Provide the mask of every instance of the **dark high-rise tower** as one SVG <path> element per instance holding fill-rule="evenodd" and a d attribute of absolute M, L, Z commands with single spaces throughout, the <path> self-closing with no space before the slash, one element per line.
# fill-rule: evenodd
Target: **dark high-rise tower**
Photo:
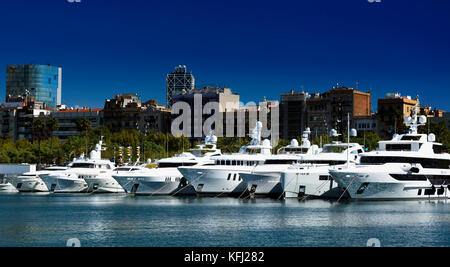
<path fill-rule="evenodd" d="M 175 72 L 168 74 L 166 80 L 166 104 L 167 108 L 171 108 L 173 101 L 173 96 L 181 94 L 184 92 L 188 92 L 193 89 L 194 89 L 195 85 L 195 81 L 194 76 L 186 71 L 186 65 L 180 65 L 175 68 Z"/>

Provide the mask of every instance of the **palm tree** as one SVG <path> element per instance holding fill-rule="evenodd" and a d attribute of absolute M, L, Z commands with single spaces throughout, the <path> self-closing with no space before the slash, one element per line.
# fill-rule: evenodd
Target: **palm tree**
<path fill-rule="evenodd" d="M 38 140 L 38 155 L 39 159 L 38 166 L 38 170 L 40 170 L 41 164 L 41 140 L 44 134 L 45 130 L 45 124 L 43 119 L 41 118 L 37 118 L 33 123 L 33 134 Z"/>
<path fill-rule="evenodd" d="M 49 117 L 47 120 L 46 125 L 48 132 L 49 130 L 51 140 L 50 155 L 50 156 L 52 163 L 54 162 L 53 159 L 53 132 L 57 130 L 59 127 L 58 121 L 54 118 L 53 117 Z"/>
<path fill-rule="evenodd" d="M 83 118 L 77 121 L 77 127 L 80 132 L 85 132 L 86 144 L 86 157 L 88 154 L 88 133 L 91 128 L 91 121 L 86 118 Z"/>

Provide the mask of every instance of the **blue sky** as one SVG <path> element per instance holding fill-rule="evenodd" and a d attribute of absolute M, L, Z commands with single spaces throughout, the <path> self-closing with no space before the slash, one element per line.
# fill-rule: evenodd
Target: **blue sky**
<path fill-rule="evenodd" d="M 70 3 L 66 0 L 2 0 L 0 6 L 0 64 L 4 70 L 0 75 L 0 102 L 5 100 L 5 64 L 48 63 L 63 67 L 63 103 L 73 106 L 103 107 L 104 100 L 118 93 L 138 93 L 145 100 L 154 98 L 165 104 L 165 77 L 176 65 L 183 64 L 194 73 L 197 85 L 215 85 L 228 86 L 240 94 L 243 102 L 262 100 L 265 95 L 268 99 L 279 99 L 280 93 L 293 89 L 314 92 L 324 92 L 337 83 L 353 88 L 357 81 L 361 90 L 372 90 L 374 106 L 377 98 L 394 91 L 414 96 L 419 93 L 426 104 L 450 111 L 450 80 L 450 0 L 384 0 L 380 3 L 370 3 L 366 0 L 258 0 L 178 0 L 164 1 L 134 0 L 83 0 L 79 3 Z"/>

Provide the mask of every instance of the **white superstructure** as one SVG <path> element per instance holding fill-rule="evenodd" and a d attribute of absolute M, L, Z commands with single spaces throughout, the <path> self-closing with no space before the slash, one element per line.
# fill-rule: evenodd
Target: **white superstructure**
<path fill-rule="evenodd" d="M 332 176 L 346 191 L 353 200 L 386 200 L 409 199 L 437 199 L 449 197 L 450 171 L 450 155 L 442 152 L 442 144 L 435 142 L 435 134 L 418 134 L 418 127 L 426 124 L 426 117 L 418 115 L 418 104 L 412 116 L 406 118 L 406 123 L 410 128 L 409 134 L 395 135 L 392 140 L 379 142 L 379 150 L 363 154 L 359 164 L 349 166 L 329 171 Z"/>
<path fill-rule="evenodd" d="M 201 166 L 207 164 L 212 164 L 215 162 L 210 158 L 222 155 L 220 149 L 216 148 L 217 137 L 212 135 L 207 136 L 204 144 L 199 145 L 195 148 L 170 158 L 167 158 L 157 161 L 157 167 L 151 168 L 128 166 L 117 168 L 112 175 L 117 182 L 124 188 L 127 193 L 138 195 L 159 195 L 186 194 L 195 194 L 195 190 L 190 186 L 179 171 L 177 167 L 184 166 Z"/>
<path fill-rule="evenodd" d="M 302 136 L 302 142 L 300 146 L 294 138 L 288 146 L 280 148 L 277 154 L 271 156 L 265 160 L 263 165 L 258 165 L 252 169 L 251 173 L 239 173 L 240 176 L 247 185 L 247 189 L 251 194 L 278 197 L 283 193 L 281 182 L 281 172 L 283 171 L 293 164 L 301 161 L 302 157 L 306 155 L 316 155 L 322 150 L 316 145 L 312 145 L 309 140 L 310 130 L 308 127 Z"/>
<path fill-rule="evenodd" d="M 338 188 L 338 184 L 334 181 L 329 174 L 329 169 L 346 164 L 348 159 L 351 162 L 355 162 L 359 159 L 358 155 L 364 152 L 364 148 L 356 143 L 348 143 L 334 142 L 325 145 L 320 153 L 316 155 L 305 155 L 300 162 L 291 166 L 281 173 L 281 182 L 286 198 L 294 198 L 308 196 L 312 197 L 333 198 L 338 198 L 343 190 Z"/>
<path fill-rule="evenodd" d="M 250 173 L 256 165 L 263 164 L 266 159 L 271 156 L 271 147 L 269 139 L 261 142 L 262 123 L 258 121 L 252 135 L 251 145 L 243 146 L 238 153 L 231 154 L 214 157 L 214 164 L 208 164 L 203 166 L 179 167 L 178 169 L 181 173 L 194 188 L 198 194 L 211 195 L 239 195 L 247 190 L 247 186 L 242 179 L 239 173 Z"/>

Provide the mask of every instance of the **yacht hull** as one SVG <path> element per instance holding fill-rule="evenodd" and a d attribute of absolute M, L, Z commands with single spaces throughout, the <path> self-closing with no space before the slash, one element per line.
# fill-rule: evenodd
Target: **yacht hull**
<path fill-rule="evenodd" d="M 279 197 L 283 192 L 281 181 L 281 173 L 277 172 L 278 173 L 259 173 L 261 174 L 253 173 L 241 173 L 239 174 L 247 185 L 247 190 L 252 193 L 258 196 L 268 196 Z"/>
<path fill-rule="evenodd" d="M 87 192 L 98 193 L 125 193 L 125 191 L 122 187 L 116 180 L 111 177 L 105 177 L 101 178 L 85 178 L 84 180 L 86 181 L 88 188 Z"/>
<path fill-rule="evenodd" d="M 187 168 L 178 168 L 181 173 L 194 188 L 197 194 L 209 196 L 237 196 L 243 194 L 247 189 L 247 184 L 240 178 L 239 173 L 250 173 L 251 169 L 246 170 L 244 169 L 221 169 Z"/>
<path fill-rule="evenodd" d="M 285 198 L 291 198 L 308 197 L 317 198 L 336 199 L 343 196 L 344 191 L 331 177 L 328 171 L 329 167 L 320 166 L 322 167 L 306 167 L 302 169 L 291 169 L 282 173 L 281 176 L 281 182 Z"/>
<path fill-rule="evenodd" d="M 377 169 L 371 168 L 363 169 L 355 169 L 336 171 L 329 171 L 333 177 L 348 193 L 352 200 L 404 200 L 427 199 L 448 199 L 450 195 L 448 188 L 448 184 L 432 184 L 429 180 L 421 181 L 400 181 L 392 177 L 406 177 L 411 174 L 404 172 L 386 172 L 386 169 L 379 167 Z"/>
<path fill-rule="evenodd" d="M 113 175 L 113 178 L 124 188 L 127 193 L 137 195 L 145 195 L 149 196 L 156 195 L 193 195 L 196 193 L 192 186 L 188 185 L 187 182 L 178 171 L 179 170 L 174 169 L 168 173 L 164 176 L 158 175 L 159 170 L 152 170 L 148 171 L 149 175 Z"/>
<path fill-rule="evenodd" d="M 35 178 L 23 178 L 17 177 L 12 179 L 11 184 L 20 192 L 47 192 L 49 191 L 43 180 L 37 177 Z"/>
<path fill-rule="evenodd" d="M 87 193 L 88 191 L 88 185 L 85 180 L 76 178 L 70 178 L 54 176 L 44 176 L 43 179 L 49 188 L 51 192 L 58 193 Z"/>
<path fill-rule="evenodd" d="M 10 183 L 1 183 L 0 186 L 0 193 L 18 193 L 19 191 Z"/>

